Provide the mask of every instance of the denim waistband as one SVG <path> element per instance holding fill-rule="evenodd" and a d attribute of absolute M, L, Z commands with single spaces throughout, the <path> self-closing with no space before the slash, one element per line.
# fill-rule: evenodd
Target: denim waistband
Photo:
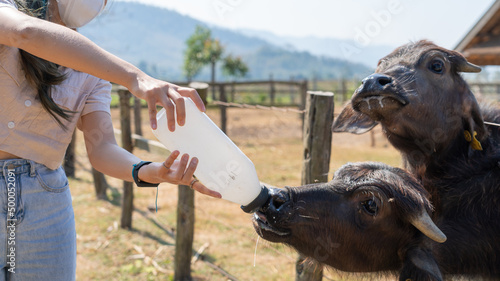
<path fill-rule="evenodd" d="M 7 159 L 3 160 L 0 160 L 0 166 L 2 169 L 2 173 L 1 171 L 0 176 L 2 176 L 6 173 L 8 172 L 12 172 L 16 174 L 20 174 L 29 173 L 32 177 L 33 175 L 34 177 L 37 166 L 43 166 L 43 164 L 40 164 L 35 162 L 31 160 L 23 159 Z"/>

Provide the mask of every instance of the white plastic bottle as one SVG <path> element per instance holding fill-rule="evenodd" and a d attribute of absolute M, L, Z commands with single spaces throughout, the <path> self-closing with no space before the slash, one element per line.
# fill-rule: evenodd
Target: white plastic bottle
<path fill-rule="evenodd" d="M 254 165 L 250 160 L 211 120 L 205 113 L 199 111 L 193 101 L 189 98 L 185 98 L 186 118 L 184 127 L 177 124 L 174 133 L 168 130 L 165 108 L 159 111 L 157 115 L 157 129 L 152 132 L 169 151 L 179 150 L 181 154 L 186 153 L 193 157 L 197 157 L 199 160 L 195 175 L 206 187 L 220 193 L 223 199 L 240 204 L 242 209 L 246 212 L 254 212 L 268 200 L 268 189 L 260 184 Z"/>

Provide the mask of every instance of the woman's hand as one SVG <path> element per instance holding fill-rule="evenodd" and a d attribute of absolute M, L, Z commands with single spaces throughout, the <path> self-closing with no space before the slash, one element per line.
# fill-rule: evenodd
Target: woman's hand
<path fill-rule="evenodd" d="M 203 102 L 195 89 L 185 87 L 181 87 L 177 85 L 160 80 L 155 79 L 145 74 L 137 79 L 137 84 L 129 89 L 131 93 L 139 98 L 146 100 L 148 107 L 150 122 L 152 129 L 156 129 L 157 127 L 156 112 L 157 114 L 156 105 L 159 105 L 165 108 L 168 122 L 168 127 L 171 132 L 175 130 L 175 119 L 181 127 L 185 122 L 185 106 L 183 97 L 191 98 L 200 111 L 205 112 L 205 107 Z"/>
<path fill-rule="evenodd" d="M 180 153 L 179 151 L 175 151 L 162 163 L 153 163 L 140 167 L 138 176 L 141 181 L 152 183 L 159 183 L 166 182 L 174 184 L 190 186 L 195 190 L 203 194 L 217 198 L 221 198 L 220 193 L 211 190 L 198 181 L 197 182 L 193 176 L 198 163 L 198 158 L 193 158 L 189 162 L 189 155 L 183 154 L 180 160 L 176 160 Z"/>

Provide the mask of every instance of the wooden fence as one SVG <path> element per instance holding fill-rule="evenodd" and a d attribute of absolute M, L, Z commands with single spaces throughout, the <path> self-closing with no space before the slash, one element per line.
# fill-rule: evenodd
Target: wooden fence
<path fill-rule="evenodd" d="M 308 92 L 307 96 L 303 127 L 303 140 L 304 156 L 302 170 L 302 185 L 315 183 L 328 182 L 329 166 L 331 156 L 332 134 L 331 129 L 334 117 L 334 95 L 329 92 Z M 296 281 L 321 281 L 323 276 L 322 267 L 314 262 L 305 262 L 305 257 L 299 256 L 296 265 Z"/>
<path fill-rule="evenodd" d="M 471 90 L 476 96 L 480 96 L 484 99 L 490 101 L 500 101 L 500 83 L 497 82 L 491 83 L 475 82 L 471 82 L 470 81 L 469 86 Z"/>
<path fill-rule="evenodd" d="M 304 161 L 302 175 L 302 183 L 305 184 L 328 181 L 328 177 L 332 137 L 330 132 L 333 120 L 334 104 L 332 93 L 314 92 L 307 92 L 306 97 L 303 134 L 304 152 Z M 193 254 L 194 219 L 194 192 L 190 189 L 184 186 L 179 186 L 177 214 L 177 224 L 175 260 L 175 269 L 174 280 L 191 280 L 191 258 Z M 322 279 L 322 271 L 316 269 L 321 267 L 304 263 L 304 257 L 299 257 L 296 266 L 296 270 L 297 280 L 308 280 L 317 281 Z M 204 87 L 202 83 L 196 86 L 198 91 L 203 97 L 207 94 L 208 86 Z M 144 143 L 148 141 L 136 136 L 135 139 L 139 147 L 145 147 Z M 147 144 L 148 148 L 152 146 L 159 146 L 154 142 Z M 236 280 L 230 276 L 226 276 L 231 280 Z M 225 93 L 223 88 L 220 93 Z M 221 105 L 221 109 L 226 107 Z M 219 87 L 225 87 L 220 84 Z"/>
<path fill-rule="evenodd" d="M 302 178 L 303 184 L 318 182 L 326 182 L 328 173 L 330 159 L 331 137 L 330 129 L 333 121 L 334 99 L 333 93 L 313 92 L 307 92 L 307 82 L 273 81 L 255 81 L 251 82 L 218 83 L 219 95 L 220 100 L 227 101 L 226 93 L 232 94 L 235 88 L 242 85 L 256 85 L 265 84 L 269 85 L 270 101 L 273 105 L 276 91 L 275 85 L 285 85 L 289 87 L 295 87 L 301 101 L 298 107 L 303 110 L 304 122 L 304 160 Z M 179 193 L 177 213 L 175 268 L 174 280 L 191 280 L 191 258 L 193 254 L 194 219 L 194 192 L 184 186 L 179 186 Z M 131 153 L 134 147 L 165 154 L 166 150 L 159 142 L 141 137 L 141 112 L 142 108 L 140 100 L 136 99 L 133 108 L 134 115 L 132 119 L 130 102 L 131 94 L 125 88 L 120 88 L 118 92 L 120 99 L 120 112 L 121 130 L 115 130 L 117 136 L 121 138 L 122 146 Z M 133 185 L 129 182 L 123 182 L 123 193 L 121 227 L 127 229 L 131 229 L 132 225 L 133 199 Z M 310 268 L 305 267 L 300 256 L 296 266 L 297 280 L 321 280 L 322 272 L 315 271 Z M 95 171 L 93 175 L 96 182 L 96 192 L 98 198 L 103 199 L 103 175 Z M 190 85 L 197 89 L 205 102 L 208 94 L 208 86 L 205 82 Z M 219 105 L 222 114 L 226 111 L 226 106 Z M 231 280 L 237 280 L 229 274 L 225 273 L 226 277 Z M 220 127 L 224 127 L 227 121 L 222 121 Z M 135 126 L 135 133 L 132 133 L 132 122 Z M 104 196 L 106 186 L 104 180 Z M 68 160 L 66 165 L 72 165 Z M 234 101 L 234 94 L 230 99 Z M 318 135 L 319 131 L 324 133 Z"/>
<path fill-rule="evenodd" d="M 289 93 L 291 102 L 284 105 L 297 106 L 302 110 L 305 108 L 307 91 L 307 81 L 302 81 L 298 82 L 292 81 L 279 81 L 270 80 L 266 81 L 235 82 L 227 83 L 218 83 L 213 86 L 219 89 L 218 94 L 218 100 L 224 103 L 229 101 L 234 102 L 239 102 L 236 98 L 236 88 L 243 86 L 260 86 L 265 85 L 269 87 L 268 98 L 269 96 L 269 102 L 268 104 L 272 106 L 276 104 L 277 86 L 283 86 L 295 88 L 293 89 L 288 88 L 285 93 Z M 221 121 L 220 127 L 223 132 L 227 134 L 227 106 L 223 105 L 220 105 Z M 211 98 L 217 99 L 217 96 Z M 298 99 L 294 98 L 298 96 Z M 228 94 L 228 89 L 230 90 Z M 250 102 L 249 104 L 254 104 Z M 294 93 L 298 94 L 293 95 Z"/>

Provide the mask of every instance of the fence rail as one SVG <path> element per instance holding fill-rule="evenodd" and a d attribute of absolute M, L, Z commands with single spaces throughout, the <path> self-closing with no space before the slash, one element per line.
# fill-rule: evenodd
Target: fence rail
<path fill-rule="evenodd" d="M 491 101 L 500 101 L 500 82 L 471 82 L 469 83 L 468 83 L 471 90 L 476 96 L 479 96 L 486 100 Z"/>
<path fill-rule="evenodd" d="M 297 113 L 307 116 L 307 112 L 318 112 L 309 108 L 306 105 L 306 98 L 313 93 L 308 93 L 308 81 L 260 80 L 262 81 L 255 81 L 215 83 L 218 94 L 211 102 L 220 108 L 221 112 L 225 112 L 223 117 L 226 121 L 221 121 L 221 124 L 227 124 L 227 113 L 226 108 L 231 107 L 253 108 L 267 110 L 278 110 L 284 112 Z M 132 151 L 133 146 L 141 148 L 149 151 L 157 151 L 162 150 L 162 145 L 157 142 L 143 138 L 139 128 L 141 123 L 140 116 L 140 111 L 145 109 L 140 104 L 139 100 L 135 100 L 134 115 L 135 122 L 130 121 L 132 118 L 130 104 L 131 97 L 128 91 L 122 89 L 122 98 L 120 103 L 122 126 L 122 133 L 120 137 L 125 145 L 127 150 Z M 268 94 L 271 106 L 267 106 L 247 104 L 243 104 L 235 102 L 238 95 L 241 95 L 242 89 L 252 93 L 258 93 L 254 86 L 263 87 L 262 92 Z M 133 207 L 133 191 L 130 185 L 124 185 L 124 201 L 123 208 L 125 209 L 122 215 L 122 227 L 126 228 L 130 228 L 132 223 L 131 211 Z M 498 99 L 500 91 L 500 83 L 469 83 L 471 88 L 482 93 L 489 91 Z M 279 93 L 287 93 L 299 98 L 293 108 L 286 108 L 273 106 Z M 347 86 L 345 81 L 340 81 L 337 86 L 340 86 L 342 90 L 341 95 L 343 101 L 347 100 L 347 94 L 354 84 Z M 304 125 L 312 127 L 322 125 L 315 123 L 326 118 L 310 118 L 317 121 L 310 121 L 306 118 Z M 304 169 L 311 169 L 306 165 L 316 164 L 327 159 L 320 160 L 319 159 L 305 159 Z M 314 155 L 322 155 L 325 157 L 330 154 L 325 152 L 325 148 L 316 143 L 316 148 L 319 152 Z M 311 172 L 307 177 L 312 177 L 303 183 L 311 182 L 315 178 L 314 174 L 318 173 L 323 174 L 328 174 L 328 170 L 319 171 L 317 172 Z M 189 258 L 192 256 L 192 241 L 183 246 Z M 325 129 L 311 130 L 315 132 L 330 132 L 331 123 L 324 125 Z M 318 107 L 325 104 L 324 102 L 313 102 L 309 101 L 310 106 Z M 186 257 L 184 263 L 184 269 L 189 268 L 191 259 Z M 207 94 L 206 88 L 204 91 L 198 88 L 199 92 L 206 100 Z M 135 134 L 133 134 L 129 124 L 135 124 Z M 181 239 L 187 235 L 177 235 L 177 239 Z M 333 119 L 333 95 L 332 98 L 332 110 L 331 114 Z M 331 142 L 331 139 L 323 141 L 323 144 Z M 195 195 L 187 194 L 188 200 Z M 279 87 L 288 87 L 288 93 L 286 89 L 282 89 Z M 184 82 L 177 85 L 189 85 Z M 183 199 L 179 198 L 179 204 L 184 204 L 181 203 Z M 326 113 L 322 116 L 328 116 L 331 113 Z M 190 208 L 194 208 L 194 205 L 189 204 Z M 325 166 L 317 169 L 328 168 Z M 189 188 L 183 188 L 183 190 L 189 190 Z M 310 147 L 308 151 L 314 150 Z M 245 87 L 250 87 L 250 89 L 245 89 Z M 334 91 L 333 88 L 328 91 Z M 308 143 L 304 140 L 305 145 Z"/>
<path fill-rule="evenodd" d="M 179 218 L 194 215 L 194 194 L 191 189 L 185 187 L 179 188 L 178 209 L 178 217 L 177 226 L 178 232 L 176 236 L 175 280 L 183 280 L 190 277 L 191 257 L 193 253 L 194 218 L 185 220 Z M 130 93 L 122 87 L 119 91 L 120 97 L 120 117 L 122 130 L 114 130 L 120 137 L 127 150 L 132 151 L 132 147 L 139 147 L 149 151 L 159 151 L 164 150 L 163 145 L 153 140 L 146 139 L 138 134 L 132 133 L 131 124 L 141 124 L 140 115 L 140 111 L 134 106 L 134 111 L 130 105 Z M 222 101 L 214 101 L 214 103 L 220 107 L 221 112 L 225 112 L 228 106 L 251 107 L 262 109 L 298 113 L 303 115 L 308 112 L 321 115 L 324 109 L 329 111 L 324 113 L 331 116 L 333 121 L 333 94 L 326 95 L 316 92 L 310 92 L 304 91 L 304 101 L 302 109 L 273 107 L 267 107 L 256 105 L 241 105 L 225 101 L 225 88 L 227 84 L 219 83 L 220 97 Z M 314 165 L 321 160 L 314 158 L 320 155 L 325 158 L 324 146 L 308 141 L 304 141 L 304 149 L 311 152 L 317 151 L 312 158 L 304 159 L 305 167 L 304 177 L 307 177 L 306 182 L 312 181 L 319 176 L 327 174 L 328 165 Z M 132 224 L 131 217 L 131 212 L 133 204 L 133 192 L 128 183 L 124 183 L 124 200 L 122 208 L 122 228 L 130 228 Z M 312 131 L 329 131 L 332 121 L 324 123 L 325 118 L 309 118 L 304 125 L 310 127 L 323 126 L 324 128 Z M 208 85 L 202 83 L 196 85 L 201 97 L 206 98 Z M 301 90 L 307 90 L 307 83 L 295 83 L 293 84 Z M 331 100 L 325 108 L 326 103 L 320 100 L 322 98 L 328 98 Z M 309 270 L 304 271 L 301 266 L 296 273 L 301 275 Z M 309 102 L 307 104 L 312 108 L 306 108 L 306 97 Z M 325 144 L 328 149 L 331 145 L 331 135 L 330 137 L 330 144 Z M 317 139 L 315 137 L 308 135 L 308 139 Z M 327 163 L 329 162 L 329 152 L 328 157 L 325 161 L 320 161 Z M 268 83 L 268 81 L 261 81 L 253 83 Z M 131 111 L 133 112 L 135 119 L 133 123 Z M 318 120 L 322 120 L 318 125 Z M 140 104 L 136 101 L 136 105 Z M 319 272 L 320 276 L 323 274 Z"/>

